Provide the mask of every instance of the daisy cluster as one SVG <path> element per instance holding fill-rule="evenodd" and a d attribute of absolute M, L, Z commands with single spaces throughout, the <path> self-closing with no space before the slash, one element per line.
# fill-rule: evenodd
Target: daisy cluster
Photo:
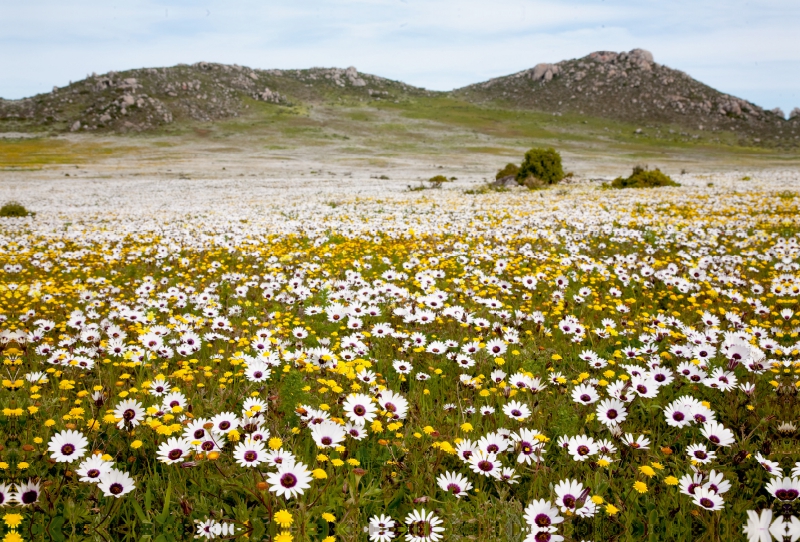
<path fill-rule="evenodd" d="M 142 523 L 176 524 L 204 539 L 244 536 L 277 540 L 354 540 L 426 542 L 476 534 L 480 539 L 536 542 L 600 539 L 655 533 L 665 539 L 686 539 L 700 523 L 708 530 L 736 524 L 729 537 L 765 532 L 797 540 L 794 515 L 800 493 L 796 398 L 800 381 L 800 248 L 797 201 L 762 188 L 748 193 L 690 188 L 611 194 L 576 188 L 569 194 L 492 194 L 470 198 L 447 191 L 427 197 L 399 193 L 380 199 L 354 196 L 334 207 L 285 195 L 279 211 L 223 205 L 223 211 L 163 212 L 122 207 L 106 213 L 40 212 L 35 219 L 4 219 L 0 225 L 0 350 L 3 364 L 0 466 L 0 506 L 11 508 L 8 533 L 40 533 L 73 502 L 87 503 L 80 524 L 102 511 L 98 529 L 116 529 L 131 517 Z M 772 508 L 749 515 L 756 502 L 769 502 L 781 519 L 772 522 Z"/>

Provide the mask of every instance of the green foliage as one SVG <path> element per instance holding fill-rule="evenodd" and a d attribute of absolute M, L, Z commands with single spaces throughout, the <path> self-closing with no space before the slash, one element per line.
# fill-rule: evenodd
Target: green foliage
<path fill-rule="evenodd" d="M 617 178 L 609 185 L 613 188 L 646 188 L 668 186 L 681 186 L 658 169 L 648 170 L 646 166 L 635 166 L 630 176 L 626 178 L 620 177 Z"/>
<path fill-rule="evenodd" d="M 450 182 L 448 178 L 443 175 L 437 175 L 430 178 L 428 181 L 432 188 L 440 188 L 443 183 Z"/>
<path fill-rule="evenodd" d="M 512 176 L 516 177 L 518 174 L 520 169 L 517 165 L 512 163 L 508 163 L 508 164 L 497 172 L 495 179 L 498 180 L 505 177 Z"/>
<path fill-rule="evenodd" d="M 23 205 L 15 201 L 11 201 L 4 204 L 0 209 L 0 217 L 25 217 L 33 213 L 26 209 Z"/>
<path fill-rule="evenodd" d="M 552 148 L 545 149 L 541 148 L 532 148 L 525 154 L 525 158 L 516 176 L 517 182 L 530 188 L 536 188 L 557 183 L 565 177 L 560 154 Z"/>

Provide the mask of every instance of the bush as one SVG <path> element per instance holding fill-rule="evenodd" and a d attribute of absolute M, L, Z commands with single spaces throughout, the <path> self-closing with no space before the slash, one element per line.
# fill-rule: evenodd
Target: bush
<path fill-rule="evenodd" d="M 560 154 L 552 148 L 545 149 L 539 148 L 533 148 L 528 151 L 516 177 L 518 183 L 533 188 L 555 184 L 562 180 L 565 176 L 562 166 L 562 162 Z"/>
<path fill-rule="evenodd" d="M 450 182 L 444 175 L 436 175 L 428 180 L 428 181 L 432 188 L 440 188 L 443 183 Z"/>
<path fill-rule="evenodd" d="M 518 165 L 509 162 L 506 166 L 498 171 L 495 177 L 496 181 L 506 177 L 512 176 L 516 178 L 517 174 L 518 174 L 520 169 Z"/>
<path fill-rule="evenodd" d="M 681 186 L 658 169 L 648 170 L 646 166 L 635 166 L 630 177 L 625 178 L 621 177 L 616 178 L 611 184 L 611 188 L 646 188 L 666 186 Z"/>
<path fill-rule="evenodd" d="M 0 209 L 0 217 L 25 217 L 31 214 L 23 205 L 15 201 L 11 201 L 4 204 Z"/>

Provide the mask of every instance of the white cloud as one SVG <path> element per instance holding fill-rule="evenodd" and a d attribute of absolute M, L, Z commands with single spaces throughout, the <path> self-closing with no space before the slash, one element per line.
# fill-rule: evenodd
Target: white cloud
<path fill-rule="evenodd" d="M 723 4 L 709 0 L 679 0 L 670 2 L 606 0 L 492 0 L 280 0 L 130 1 L 88 0 L 77 2 L 42 0 L 35 2 L 6 2 L 0 9 L 4 27 L 0 42 L 4 54 L 0 56 L 0 96 L 16 98 L 46 91 L 92 72 L 189 63 L 202 60 L 242 64 L 260 68 L 301 68 L 315 66 L 356 66 L 361 70 L 421 86 L 445 90 L 525 69 L 539 62 L 579 57 L 595 50 L 628 50 L 638 46 L 653 51 L 657 61 L 681 70 L 722 91 L 737 94 L 763 106 L 790 108 L 800 104 L 800 48 L 798 44 L 800 4 L 793 0 L 734 1 Z"/>

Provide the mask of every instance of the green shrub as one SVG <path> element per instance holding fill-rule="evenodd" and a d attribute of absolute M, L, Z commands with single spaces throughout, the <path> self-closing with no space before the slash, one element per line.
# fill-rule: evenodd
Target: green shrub
<path fill-rule="evenodd" d="M 681 186 L 669 177 L 658 169 L 648 170 L 646 166 L 635 166 L 630 176 L 626 178 L 620 177 L 616 178 L 611 184 L 611 188 L 645 188 L 667 186 Z"/>
<path fill-rule="evenodd" d="M 562 180 L 565 176 L 562 166 L 562 162 L 560 154 L 552 148 L 545 149 L 539 148 L 532 148 L 525 154 L 525 158 L 516 176 L 517 182 L 531 188 L 537 188 L 542 186 L 555 184 Z"/>
<path fill-rule="evenodd" d="M 506 166 L 498 171 L 495 177 L 496 180 L 498 180 L 505 177 L 512 176 L 516 177 L 520 169 L 518 165 L 509 162 Z"/>
<path fill-rule="evenodd" d="M 443 183 L 450 182 L 448 178 L 443 175 L 436 175 L 428 180 L 428 181 L 432 188 L 440 188 Z"/>
<path fill-rule="evenodd" d="M 11 201 L 4 204 L 0 209 L 0 217 L 25 217 L 31 214 L 23 205 L 15 201 Z"/>

